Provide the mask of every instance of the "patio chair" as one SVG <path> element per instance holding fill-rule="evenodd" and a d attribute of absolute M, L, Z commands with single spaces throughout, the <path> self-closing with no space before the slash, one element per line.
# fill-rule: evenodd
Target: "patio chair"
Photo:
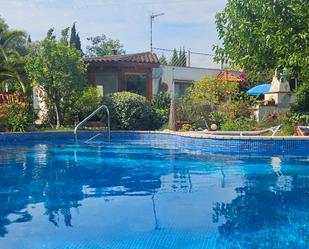
<path fill-rule="evenodd" d="M 272 136 L 273 136 L 278 132 L 281 127 L 281 125 L 277 125 L 279 126 L 270 127 L 270 128 L 257 131 L 210 131 L 206 130 L 202 131 L 203 134 L 216 135 L 222 135 L 239 136 L 257 136 L 265 134 L 269 132 L 272 132 Z"/>
<path fill-rule="evenodd" d="M 296 131 L 297 135 L 300 136 L 309 136 L 309 126 L 297 126 Z"/>

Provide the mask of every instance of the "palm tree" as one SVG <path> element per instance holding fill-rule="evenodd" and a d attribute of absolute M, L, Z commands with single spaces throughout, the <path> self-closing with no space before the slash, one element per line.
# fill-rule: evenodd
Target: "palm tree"
<path fill-rule="evenodd" d="M 19 71 L 22 66 L 24 62 L 23 58 L 12 44 L 16 39 L 24 38 L 26 37 L 26 33 L 22 31 L 14 30 L 8 30 L 8 26 L 0 19 L 0 84 L 8 80 L 14 80 L 18 82 L 22 90 L 25 94 L 26 89 L 24 84 L 19 74 Z"/>

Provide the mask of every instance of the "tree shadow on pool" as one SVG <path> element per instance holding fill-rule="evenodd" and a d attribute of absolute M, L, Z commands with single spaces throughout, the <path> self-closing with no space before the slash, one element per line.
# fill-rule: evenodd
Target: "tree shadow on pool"
<path fill-rule="evenodd" d="M 280 176 L 285 178 L 286 184 L 280 183 L 280 177 L 268 175 L 247 175 L 246 184 L 242 187 L 235 189 L 237 193 L 237 197 L 229 203 L 216 203 L 214 206 L 213 222 L 218 224 L 219 237 L 217 243 L 217 248 L 307 248 L 309 241 L 309 197 L 308 193 L 309 185 L 309 178 L 306 176 Z"/>
<path fill-rule="evenodd" d="M 0 236 L 5 236 L 8 232 L 6 227 L 12 223 L 25 222 L 30 222 L 33 218 L 29 212 L 32 204 L 43 203 L 45 210 L 45 214 L 50 222 L 56 226 L 60 226 L 61 216 L 63 217 L 65 226 L 72 226 L 72 221 L 71 208 L 79 208 L 81 200 L 91 197 L 95 198 L 104 196 L 107 199 L 114 196 L 127 195 L 152 195 L 161 185 L 161 175 L 166 173 L 165 169 L 160 169 L 155 171 L 151 168 L 143 171 L 143 167 L 128 167 L 122 162 L 115 162 L 111 163 L 105 162 L 96 163 L 93 159 L 94 155 L 93 152 L 79 153 L 78 157 L 83 157 L 83 160 L 76 160 L 76 156 L 71 151 L 63 154 L 58 153 L 57 157 L 52 157 L 53 152 L 47 148 L 40 154 L 33 155 L 28 151 L 28 147 L 18 146 L 19 153 L 13 156 L 0 165 Z"/>

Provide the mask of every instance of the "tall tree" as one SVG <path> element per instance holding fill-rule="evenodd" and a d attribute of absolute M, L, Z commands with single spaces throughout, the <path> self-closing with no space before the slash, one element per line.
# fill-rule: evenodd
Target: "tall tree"
<path fill-rule="evenodd" d="M 74 48 L 82 52 L 80 36 L 79 37 L 79 33 L 77 33 L 75 23 L 73 23 L 71 30 L 70 39 L 69 44 L 70 48 Z"/>
<path fill-rule="evenodd" d="M 309 0 L 299 0 L 295 1 L 285 0 L 268 1 L 264 0 L 229 0 L 224 10 L 216 15 L 216 23 L 219 37 L 222 41 L 223 47 L 214 46 L 216 54 L 216 61 L 230 61 L 241 66 L 247 71 L 254 74 L 277 68 L 287 68 L 290 75 L 300 79 L 302 86 L 297 91 L 297 101 L 293 111 L 309 113 L 308 97 L 309 79 Z"/>
<path fill-rule="evenodd" d="M 47 32 L 46 37 L 46 39 L 56 39 L 56 36 L 54 34 L 54 28 L 50 28 Z"/>
<path fill-rule="evenodd" d="M 222 41 L 223 47 L 218 46 L 214 46 L 217 62 L 228 61 L 239 65 L 249 71 L 254 72 L 254 71 L 261 72 L 265 70 L 285 67 L 290 69 L 291 74 L 304 80 L 309 78 L 309 47 L 308 43 L 309 37 L 309 0 L 296 0 L 298 1 L 282 0 L 271 1 L 263 0 L 229 0 L 223 11 L 216 15 L 216 24 L 219 37 Z"/>
<path fill-rule="evenodd" d="M 161 65 L 168 65 L 166 58 L 163 53 L 159 59 Z"/>
<path fill-rule="evenodd" d="M 185 49 L 183 48 L 184 49 L 180 49 L 179 52 L 179 66 L 186 67 L 187 62 Z"/>
<path fill-rule="evenodd" d="M 80 37 L 78 32 L 76 35 L 76 37 L 75 48 L 81 51 L 82 51 L 81 44 L 81 42 Z"/>
<path fill-rule="evenodd" d="M 178 54 L 176 48 L 175 50 L 174 48 L 173 53 L 170 63 L 171 66 L 178 66 L 179 60 Z"/>
<path fill-rule="evenodd" d="M 53 36 L 51 31 L 50 33 L 49 38 L 44 40 L 41 44 L 40 50 L 32 53 L 28 56 L 25 67 L 28 75 L 32 82 L 40 87 L 44 92 L 43 98 L 48 106 L 48 110 L 51 120 L 55 120 L 56 128 L 59 128 L 63 123 L 69 109 L 76 101 L 81 94 L 85 86 L 85 69 L 81 59 L 81 54 L 76 49 L 70 48 L 64 40 L 64 39 L 57 40 L 52 38 Z"/>
<path fill-rule="evenodd" d="M 61 31 L 61 36 L 60 41 L 62 42 L 67 46 L 69 45 L 68 36 L 68 35 L 70 28 L 68 27 L 66 28 Z"/>
<path fill-rule="evenodd" d="M 117 54 L 125 54 L 125 50 L 123 49 L 123 45 L 121 44 L 119 40 L 114 40 L 110 38 L 107 38 L 103 33 L 102 35 L 88 38 L 87 39 L 91 44 L 86 47 L 86 55 L 91 57 L 92 56 L 101 56 Z"/>
<path fill-rule="evenodd" d="M 76 42 L 77 36 L 76 31 L 75 22 L 74 22 L 71 29 L 70 42 L 70 47 L 72 48 L 76 48 Z"/>

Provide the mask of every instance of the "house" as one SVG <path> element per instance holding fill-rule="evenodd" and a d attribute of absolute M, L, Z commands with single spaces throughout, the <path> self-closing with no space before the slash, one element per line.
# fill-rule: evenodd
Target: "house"
<path fill-rule="evenodd" d="M 87 66 L 87 75 L 89 84 L 97 86 L 106 94 L 121 91 L 127 91 L 139 94 L 151 99 L 153 95 L 152 77 L 153 69 L 161 67 L 156 54 L 149 52 L 121 55 L 116 55 L 97 57 L 92 57 L 84 58 L 84 61 Z"/>
<path fill-rule="evenodd" d="M 84 61 L 87 66 L 87 71 L 88 83 L 98 87 L 104 95 L 105 94 L 121 91 L 130 91 L 144 96 L 150 99 L 160 91 L 160 85 L 169 93 L 179 95 L 185 94 L 188 87 L 195 81 L 200 80 L 207 76 L 212 77 L 218 77 L 218 79 L 241 82 L 245 80 L 241 76 L 241 72 L 229 70 L 202 68 L 184 67 L 164 65 L 160 65 L 159 61 L 155 53 L 147 52 L 142 53 L 121 55 L 113 55 L 98 57 L 92 57 L 84 58 Z"/>
<path fill-rule="evenodd" d="M 245 80 L 241 76 L 241 72 L 229 70 L 228 71 L 220 69 L 203 68 L 189 67 L 179 67 L 175 66 L 161 65 L 162 74 L 161 78 L 162 82 L 165 86 L 166 91 L 171 94 L 182 95 L 186 94 L 188 87 L 195 81 L 203 79 L 205 77 L 212 77 L 217 78 L 220 80 L 226 80 L 231 81 L 242 82 Z M 158 89 L 157 88 L 153 90 L 155 93 Z M 158 86 L 158 83 L 153 85 Z"/>

